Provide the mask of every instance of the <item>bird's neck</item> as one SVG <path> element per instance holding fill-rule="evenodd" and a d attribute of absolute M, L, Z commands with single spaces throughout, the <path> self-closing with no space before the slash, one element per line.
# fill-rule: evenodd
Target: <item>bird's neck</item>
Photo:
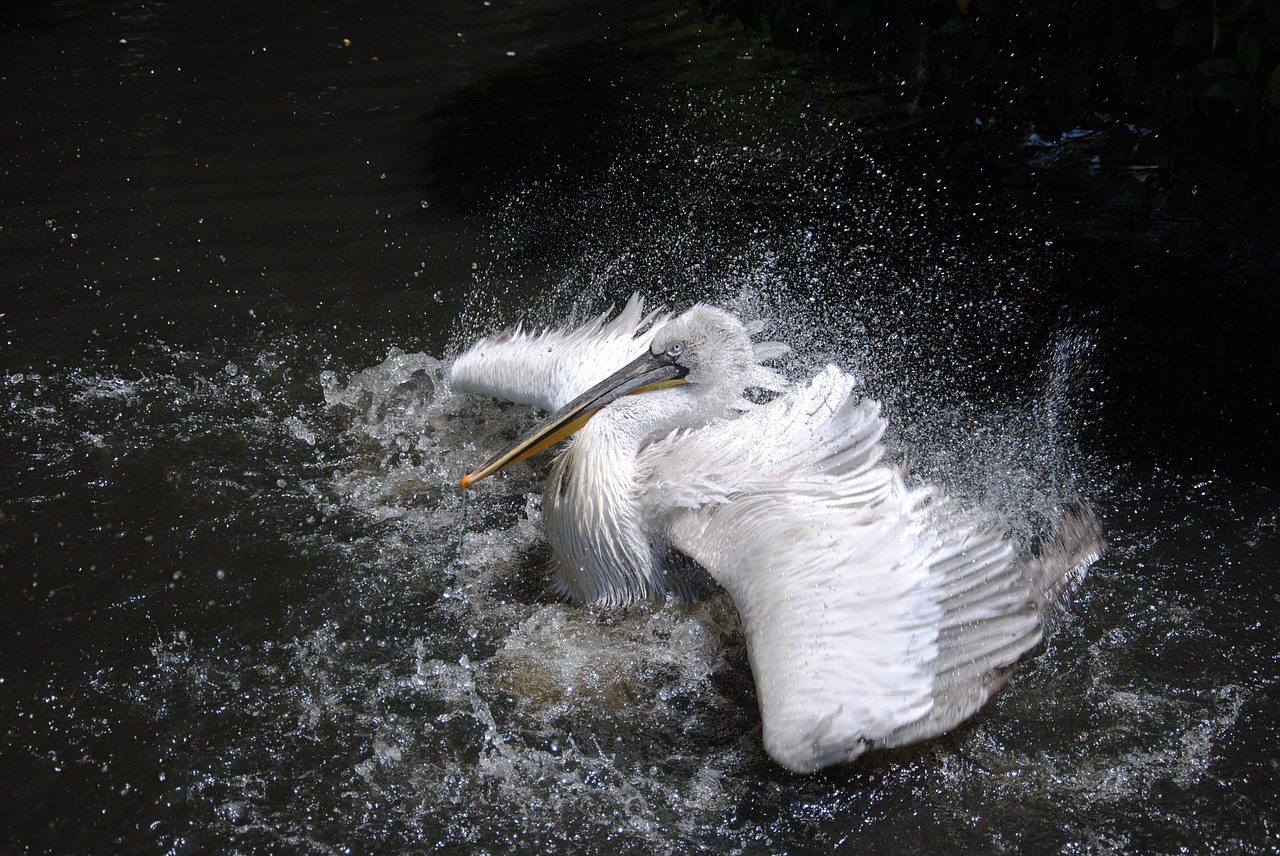
<path fill-rule="evenodd" d="M 549 541 L 557 560 L 557 588 L 572 599 L 618 606 L 646 598 L 659 597 L 672 586 L 659 555 L 663 552 L 639 503 L 637 487 L 638 454 L 653 438 L 667 434 L 673 426 L 666 414 L 670 409 L 661 391 L 629 397 L 612 404 L 596 415 L 575 435 L 569 449 L 557 459 L 549 476 L 543 503 Z"/>
<path fill-rule="evenodd" d="M 637 509 L 635 483 L 637 456 L 642 441 L 627 421 L 620 423 L 601 412 L 575 435 L 570 446 L 556 461 L 548 477 L 543 503 L 548 539 L 557 560 L 556 589 L 573 600 L 619 605 L 660 594 L 650 542 Z"/>

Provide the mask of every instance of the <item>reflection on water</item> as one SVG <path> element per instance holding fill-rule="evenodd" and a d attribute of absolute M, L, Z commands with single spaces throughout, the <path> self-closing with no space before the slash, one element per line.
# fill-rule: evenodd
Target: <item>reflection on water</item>
<path fill-rule="evenodd" d="M 917 851 L 1260 852 L 1276 846 L 1277 647 L 1271 579 L 1280 552 L 1274 491 L 1235 476 L 1130 464 L 1105 439 L 1123 432 L 1101 404 L 1117 398 L 1104 317 L 1065 303 L 1072 264 L 1031 219 L 1000 209 L 1001 187 L 956 188 L 888 164 L 858 134 L 894 122 L 893 105 L 658 2 L 624 13 L 548 2 L 511 8 L 219 7 L 217 13 L 161 4 L 60 4 L 2 31 L 13 63 L 0 262 L 6 283 L 0 445 L 10 466 L 0 499 L 0 570 L 10 642 L 0 649 L 4 843 L 37 851 L 363 852 L 367 850 L 713 852 Z M 1057 499 L 1079 492 L 1098 500 L 1112 549 L 1092 573 L 1069 620 L 981 715 L 945 738 L 804 778 L 784 774 L 763 755 L 749 667 L 729 599 L 606 610 L 562 605 L 549 596 L 536 464 L 517 467 L 461 500 L 456 478 L 528 423 L 527 410 L 451 394 L 442 362 L 481 333 L 522 317 L 539 325 L 594 314 L 638 288 L 677 307 L 710 298 L 767 324 L 797 351 L 784 369 L 799 377 L 830 359 L 857 371 L 892 416 L 894 453 L 973 501 L 1008 512 L 1029 539 Z"/>

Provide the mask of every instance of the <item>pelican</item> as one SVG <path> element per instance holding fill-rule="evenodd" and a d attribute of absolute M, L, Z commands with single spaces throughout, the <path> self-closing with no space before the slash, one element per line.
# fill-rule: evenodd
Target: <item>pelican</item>
<path fill-rule="evenodd" d="M 648 311 L 637 294 L 612 321 L 607 313 L 580 327 L 529 333 L 518 327 L 479 341 L 452 363 L 451 387 L 538 406 L 552 414 L 461 480 L 462 489 L 574 435 L 550 470 L 543 501 L 547 535 L 556 560 L 555 589 L 572 600 L 618 607 L 645 598 L 696 596 L 706 574 L 728 592 L 738 610 L 757 691 L 765 750 L 778 764 L 799 773 L 854 759 L 870 748 L 900 746 L 938 736 L 971 716 L 1005 683 L 1023 656 L 1043 639 L 1068 595 L 1105 548 L 1094 516 L 1083 506 L 1065 512 L 1054 536 L 1037 550 L 1020 553 L 1008 532 L 929 487 L 908 487 L 900 468 L 884 463 L 880 403 L 854 395 L 854 378 L 831 365 L 803 385 L 790 385 L 767 363 L 789 350 L 776 342 L 752 342 L 760 329 L 721 309 L 699 303 L 678 316 Z M 754 403 L 744 395 L 753 389 L 775 394 L 766 404 Z"/>

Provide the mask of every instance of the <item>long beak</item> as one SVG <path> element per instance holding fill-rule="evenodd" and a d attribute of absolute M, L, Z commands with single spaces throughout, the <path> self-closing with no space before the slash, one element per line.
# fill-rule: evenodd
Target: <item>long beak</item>
<path fill-rule="evenodd" d="M 596 412 L 624 395 L 684 384 L 688 370 L 665 353 L 657 355 L 647 352 L 588 390 L 524 434 L 511 445 L 462 478 L 460 485 L 463 490 L 494 473 L 543 451 L 578 431 Z"/>

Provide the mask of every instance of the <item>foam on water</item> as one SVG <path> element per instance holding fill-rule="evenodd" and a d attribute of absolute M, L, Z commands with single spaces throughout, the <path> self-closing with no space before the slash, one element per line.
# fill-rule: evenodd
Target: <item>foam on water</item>
<path fill-rule="evenodd" d="M 1055 637 L 974 722 L 937 741 L 801 780 L 784 775 L 763 756 L 749 668 L 732 606 L 722 594 L 691 606 L 660 602 L 612 612 L 556 602 L 550 595 L 539 498 L 545 461 L 518 466 L 461 497 L 456 478 L 528 424 L 529 410 L 451 393 L 439 357 L 396 351 L 367 369 L 310 371 L 304 342 L 243 352 L 202 354 L 159 348 L 137 365 L 5 374 L 6 426 L 26 467 L 29 507 L 54 509 L 74 536 L 128 496 L 135 509 L 112 520 L 128 549 L 95 568 L 39 571 L 37 590 L 76 600 L 67 611 L 107 648 L 140 653 L 104 662 L 86 682 L 70 671 L 15 704 L 19 721 L 60 734 L 56 765 L 106 761 L 102 782 L 117 805 L 169 806 L 156 838 L 171 847 L 232 840 L 245 851 L 279 846 L 333 853 L 362 846 L 509 849 L 533 841 L 542 852 L 608 846 L 623 852 L 680 852 L 696 846 L 753 852 L 804 839 L 826 849 L 848 838 L 925 847 L 941 829 L 952 843 L 1012 852 L 1071 839 L 1095 850 L 1134 848 L 1179 837 L 1228 852 L 1267 832 L 1210 830 L 1195 818 L 1196 801 L 1225 796 L 1242 765 L 1267 782 L 1265 763 L 1241 757 L 1242 734 L 1265 739 L 1277 650 L 1247 586 L 1277 546 L 1275 506 L 1226 484 L 1136 483 L 1121 469 L 1100 499 L 1113 547 Z M 1063 498 L 1091 491 L 1099 476 L 1073 442 L 1076 419 L 1087 419 L 1092 340 L 1070 328 L 1050 339 L 1025 395 L 924 393 L 863 338 L 801 350 L 782 367 L 797 378 L 833 354 L 862 372 L 868 390 L 896 390 L 894 448 L 918 471 L 998 514 L 1010 512 L 1029 540 Z M 754 253 L 737 270 L 756 273 L 712 290 L 725 306 L 767 320 L 776 339 L 832 308 L 787 301 L 777 256 Z M 103 747 L 132 733 L 155 733 L 158 770 Z M 598 292 L 562 306 L 555 295 L 531 304 L 534 316 L 553 317 L 597 311 L 607 295 Z M 59 478 L 78 478 L 99 493 L 79 517 L 55 488 Z M 1237 817 L 1268 818 L 1253 792 L 1233 788 Z M 95 600 L 93 580 L 112 589 L 105 606 Z M 1017 817 L 982 806 L 1018 805 Z"/>
<path fill-rule="evenodd" d="M 713 680 L 725 673 L 737 630 L 731 607 L 721 598 L 689 608 L 673 604 L 643 605 L 625 614 L 604 614 L 553 602 L 546 596 L 537 495 L 535 473 L 527 472 L 512 497 L 480 497 L 464 512 L 455 480 L 481 449 L 499 442 L 528 417 L 515 411 L 463 418 L 459 411 L 477 409 L 449 394 L 437 359 L 394 351 L 385 362 L 345 379 L 322 375 L 323 407 L 289 404 L 241 413 L 240 402 L 261 400 L 272 379 L 250 370 L 144 377 L 129 385 L 112 376 L 74 380 L 76 413 L 55 406 L 66 449 L 125 440 L 91 428 L 84 410 L 104 402 L 171 406 L 146 442 L 162 444 L 200 424 L 210 437 L 230 433 L 257 454 L 275 447 L 278 470 L 266 475 L 252 505 L 265 520 L 288 515 L 257 533 L 264 542 L 281 539 L 308 553 L 313 572 L 292 580 L 243 578 L 246 568 L 233 569 L 233 582 L 268 600 L 283 584 L 295 590 L 281 619 L 263 619 L 256 604 L 228 622 L 224 639 L 184 631 L 150 643 L 151 664 L 101 674 L 95 685 L 102 694 L 169 701 L 142 714 L 164 731 L 189 718 L 207 736 L 195 751 L 184 739 L 166 753 L 190 773 L 189 793 L 240 841 L 339 851 L 344 827 L 385 843 L 406 842 L 441 823 L 443 805 L 457 808 L 439 840 L 494 847 L 540 830 L 554 840 L 639 836 L 662 849 L 690 805 L 715 803 L 716 763 L 684 758 L 677 737 L 724 728 Z M 191 495 L 243 491 L 258 478 L 213 462 L 187 470 Z M 66 378 L 8 378 L 16 408 L 66 383 Z M 227 507 L 210 525 L 239 525 L 244 515 Z M 328 793 L 348 793 L 354 801 L 340 808 L 330 804 Z M 736 758 L 738 734 L 730 733 L 723 755 Z M 560 828 L 552 835 L 547 812 L 555 812 Z M 83 437 L 66 430 L 79 419 Z"/>
<path fill-rule="evenodd" d="M 607 846 L 623 852 L 764 851 L 802 839 L 826 850 L 848 839 L 927 849 L 941 831 L 950 843 L 1010 852 L 1072 840 L 1094 850 L 1129 849 L 1162 838 L 1132 822 L 1141 813 L 1171 834 L 1229 849 L 1241 836 L 1209 834 L 1187 806 L 1221 790 L 1241 730 L 1263 734 L 1275 640 L 1242 657 L 1232 649 L 1237 636 L 1184 577 L 1227 567 L 1202 583 L 1215 602 L 1253 619 L 1248 600 L 1230 587 L 1244 555 L 1268 555 L 1276 519 L 1223 501 L 1227 487 L 1137 484 L 1122 470 L 1105 471 L 1081 452 L 1075 438 L 1093 416 L 1094 344 L 1087 330 L 1067 326 L 1034 345 L 987 340 L 1012 366 L 1038 355 L 1016 383 L 937 356 L 912 338 L 912 292 L 854 291 L 844 303 L 805 296 L 839 247 L 799 234 L 761 236 L 730 253 L 677 241 L 682 271 L 706 261 L 695 289 L 679 278 L 655 282 L 674 309 L 705 298 L 766 323 L 766 334 L 796 347 L 779 368 L 798 380 L 829 360 L 858 371 L 867 392 L 885 398 L 894 457 L 1036 540 L 1065 500 L 1094 496 L 1110 522 L 1113 556 L 1093 572 L 1070 619 L 978 719 L 939 740 L 801 780 L 784 775 L 763 756 L 749 668 L 732 605 L 722 593 L 689 607 L 667 602 L 608 612 L 552 599 L 539 503 L 546 460 L 519 465 L 462 496 L 456 479 L 530 423 L 530 410 L 451 392 L 443 356 L 393 350 L 375 365 L 320 370 L 302 339 L 235 352 L 192 353 L 158 346 L 136 365 L 4 375 L 7 415 L 25 462 L 99 486 L 96 509 L 111 507 L 139 474 L 156 498 L 120 528 L 138 533 L 131 565 L 117 569 L 104 643 L 144 653 L 97 670 L 78 701 L 18 712 L 53 721 L 64 741 L 58 764 L 101 751 L 103 729 L 159 733 L 160 780 L 141 786 L 138 770 L 112 759 L 112 799 L 175 806 L 156 838 L 172 847 L 235 840 L 244 851 L 276 847 L 335 853 L 363 847 L 570 851 Z M 589 318 L 655 272 L 627 245 L 610 255 L 604 247 L 516 312 L 479 284 L 472 306 L 491 305 L 489 330 L 524 316 L 539 324 Z M 1202 542 L 1203 516 L 1242 528 L 1241 543 L 1194 561 L 1179 558 Z M 1173 529 L 1133 509 L 1163 505 L 1195 510 Z M 31 505 L 59 503 L 55 478 L 30 479 Z M 66 700 L 78 677 L 50 677 L 45 695 Z M 481 331 L 472 328 L 449 347 L 459 350 Z M 1240 815 L 1262 811 L 1241 794 Z M 1017 816 L 983 806 L 1018 805 Z"/>

